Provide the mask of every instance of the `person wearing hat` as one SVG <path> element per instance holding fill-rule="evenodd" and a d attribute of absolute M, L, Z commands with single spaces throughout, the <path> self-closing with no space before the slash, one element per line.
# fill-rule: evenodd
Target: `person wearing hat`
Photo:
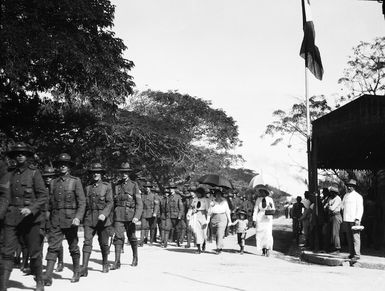
<path fill-rule="evenodd" d="M 2 262 L 0 272 L 0 290 L 6 290 L 12 269 L 13 265 L 13 256 L 19 241 L 25 241 L 30 255 L 30 264 L 31 272 L 35 275 L 36 285 L 36 290 L 44 290 L 44 285 L 42 275 L 42 257 L 41 253 L 42 237 L 40 234 L 40 227 L 44 217 L 43 211 L 48 198 L 48 194 L 39 170 L 29 164 L 28 159 L 33 157 L 33 152 L 31 148 L 24 143 L 16 143 L 7 154 L 11 158 L 16 160 L 16 168 L 10 172 L 9 182 L 10 188 L 10 194 L 9 205 L 6 212 L 4 222 L 4 245 L 1 250 L 2 254 Z"/>
<path fill-rule="evenodd" d="M 347 189 L 347 193 L 344 195 L 341 206 L 343 213 L 342 232 L 346 234 L 347 241 L 350 254 L 348 258 L 356 260 L 360 259 L 360 247 L 361 243 L 360 238 L 360 230 L 353 230 L 352 227 L 356 226 L 360 226 L 361 221 L 363 213 L 363 199 L 361 195 L 356 191 L 357 187 L 357 181 L 351 178 L 346 184 Z"/>
<path fill-rule="evenodd" d="M 102 256 L 102 273 L 107 273 L 109 270 L 108 260 L 109 242 L 109 235 L 108 228 L 112 223 L 111 214 L 113 207 L 113 197 L 111 184 L 102 180 L 102 175 L 105 171 L 100 162 L 97 162 L 92 164 L 89 170 L 92 176 L 91 184 L 87 185 L 85 189 L 86 203 L 86 208 L 83 225 L 84 225 L 84 240 L 82 254 L 83 252 L 83 262 L 80 271 L 80 276 L 88 277 L 88 265 L 92 249 L 92 244 L 95 234 L 97 234 Z"/>
<path fill-rule="evenodd" d="M 140 239 L 139 246 L 143 246 L 143 243 L 147 243 L 148 232 L 150 229 L 150 245 L 154 245 L 153 244 L 155 238 L 156 220 L 160 205 L 159 197 L 152 191 L 153 187 L 151 183 L 148 181 L 143 184 L 142 202 L 143 200 L 143 210 L 141 220 L 141 226 L 142 226 Z"/>
<path fill-rule="evenodd" d="M 339 196 L 339 189 L 335 186 L 330 186 L 328 189 L 330 194 L 325 206 L 326 211 L 329 217 L 330 235 L 330 251 L 334 252 L 335 254 L 339 254 L 341 248 L 340 239 L 340 228 L 342 221 L 341 210 L 341 206 L 342 202 Z"/>
<path fill-rule="evenodd" d="M 258 191 L 258 197 L 255 203 L 253 216 L 253 220 L 256 226 L 256 240 L 257 252 L 262 251 L 262 255 L 269 256 L 269 252 L 273 247 L 273 238 L 272 234 L 273 216 L 267 214 L 270 212 L 275 210 L 274 200 L 269 196 L 270 192 L 267 188 L 260 188 Z"/>
<path fill-rule="evenodd" d="M 188 211 L 190 208 L 194 197 L 193 196 L 186 188 L 183 192 L 182 190 L 179 195 L 181 196 L 183 205 L 184 213 L 179 223 L 179 235 L 178 239 L 179 241 L 179 245 L 182 245 L 185 237 L 187 233 L 187 236 L 186 244 L 185 248 L 190 248 L 191 244 L 192 232 L 190 227 L 188 227 L 188 220 L 187 215 Z"/>
<path fill-rule="evenodd" d="M 208 217 L 207 224 L 211 223 L 212 231 L 216 239 L 216 251 L 215 249 L 216 254 L 220 254 L 222 251 L 224 245 L 223 240 L 225 236 L 225 232 L 227 225 L 232 225 L 231 212 L 227 200 L 224 196 L 223 192 L 219 189 L 215 189 L 214 192 L 215 198 L 211 201 L 210 206 L 208 210 Z"/>
<path fill-rule="evenodd" d="M 5 214 L 8 208 L 10 197 L 10 174 L 7 169 L 7 165 L 5 161 L 4 160 L 0 160 L 0 250 L 3 248 L 3 242 L 4 220 Z M 0 260 L 1 262 L 2 260 L 2 255 L 0 251 Z"/>
<path fill-rule="evenodd" d="M 131 266 L 138 266 L 138 241 L 136 235 L 136 225 L 141 217 L 143 209 L 143 204 L 138 184 L 130 179 L 130 175 L 133 171 L 130 167 L 129 163 L 124 162 L 118 170 L 121 178 L 113 188 L 114 201 L 115 205 L 114 214 L 114 227 L 115 235 L 113 241 L 115 248 L 115 260 L 110 269 L 113 270 L 119 269 L 121 264 L 120 259 L 124 242 L 124 234 L 125 232 L 130 243 L 133 255 Z"/>
<path fill-rule="evenodd" d="M 248 227 L 248 223 L 247 214 L 245 210 L 239 210 L 237 213 L 238 217 L 233 223 L 233 224 L 236 228 L 237 237 L 238 243 L 240 247 L 240 254 L 244 254 L 244 249 L 245 243 Z"/>
<path fill-rule="evenodd" d="M 62 245 L 64 236 L 68 243 L 69 249 L 73 264 L 73 276 L 70 283 L 78 282 L 80 277 L 80 250 L 78 244 L 78 228 L 84 215 L 86 202 L 81 180 L 77 177 L 70 175 L 70 167 L 74 166 L 71 156 L 66 153 L 61 153 L 54 162 L 54 166 L 58 169 L 58 177 L 54 179 L 51 184 L 50 204 L 49 208 L 50 216 L 50 228 L 48 236 L 48 252 L 46 256 L 47 264 L 44 280 L 46 286 L 52 286 L 52 277 L 54 266 Z"/>
<path fill-rule="evenodd" d="M 189 225 L 195 235 L 196 245 L 198 249 L 197 252 L 199 255 L 202 251 L 204 252 L 206 247 L 207 233 L 207 228 L 208 224 L 207 221 L 207 217 L 208 211 L 210 204 L 209 198 L 206 197 L 206 192 L 204 188 L 199 187 L 194 190 L 196 196 L 192 202 L 189 210 L 187 216 L 189 216 Z"/>
<path fill-rule="evenodd" d="M 51 193 L 50 189 L 51 185 L 51 181 L 57 176 L 56 172 L 54 168 L 50 166 L 46 166 L 43 171 L 42 174 L 43 179 L 47 189 L 48 193 Z M 64 254 L 63 245 L 61 245 L 59 251 L 58 256 L 58 260 L 56 270 L 56 272 L 62 272 L 64 268 L 64 263 L 63 258 Z M 47 235 L 49 231 L 50 227 L 49 216 L 49 210 L 48 212 L 49 205 L 49 201 L 47 201 L 46 210 L 46 218 L 45 222 L 43 226 L 44 228 L 43 232 Z"/>
<path fill-rule="evenodd" d="M 165 192 L 165 197 L 161 201 L 161 207 L 162 229 L 162 247 L 167 248 L 169 236 L 171 231 L 175 236 L 177 238 L 179 238 L 179 232 L 180 228 L 179 223 L 182 218 L 184 214 L 183 202 L 181 196 L 176 192 L 177 186 L 172 183 L 166 187 Z M 181 246 L 179 240 L 177 240 L 177 247 Z"/>

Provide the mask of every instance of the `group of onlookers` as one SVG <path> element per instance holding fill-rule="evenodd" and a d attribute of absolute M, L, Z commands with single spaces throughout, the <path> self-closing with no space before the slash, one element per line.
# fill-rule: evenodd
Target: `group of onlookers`
<path fill-rule="evenodd" d="M 341 239 L 346 240 L 348 246 L 349 258 L 356 260 L 360 259 L 361 240 L 360 234 L 363 229 L 362 220 L 364 209 L 363 197 L 357 191 L 357 181 L 351 178 L 346 184 L 346 192 L 341 199 L 339 188 L 335 186 L 331 186 L 322 190 L 322 195 L 313 195 L 306 191 L 303 199 L 299 195 L 291 210 L 291 214 L 293 221 L 293 235 L 299 244 L 300 234 L 303 232 L 305 239 L 305 245 L 314 250 L 324 250 L 335 254 L 339 254 L 341 249 Z"/>

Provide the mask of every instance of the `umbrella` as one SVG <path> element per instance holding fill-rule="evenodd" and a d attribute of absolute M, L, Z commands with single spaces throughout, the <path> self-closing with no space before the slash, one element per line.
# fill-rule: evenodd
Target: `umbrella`
<path fill-rule="evenodd" d="M 217 174 L 208 174 L 203 176 L 198 179 L 198 182 L 202 184 L 205 184 L 216 187 L 222 187 L 226 188 L 233 189 L 233 185 L 232 184 L 229 180 L 224 177 Z"/>
<path fill-rule="evenodd" d="M 249 184 L 249 188 L 253 189 L 257 187 L 264 186 L 264 182 L 263 179 L 262 174 L 258 174 L 254 176 L 251 180 Z"/>

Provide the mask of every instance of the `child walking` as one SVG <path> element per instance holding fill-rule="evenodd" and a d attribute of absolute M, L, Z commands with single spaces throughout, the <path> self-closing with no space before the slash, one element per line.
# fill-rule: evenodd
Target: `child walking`
<path fill-rule="evenodd" d="M 234 220 L 233 224 L 236 228 L 238 243 L 240 247 L 240 254 L 244 254 L 244 250 L 246 235 L 248 227 L 248 221 L 246 212 L 244 210 L 240 210 L 238 213 L 238 217 L 239 217 L 235 222 Z"/>

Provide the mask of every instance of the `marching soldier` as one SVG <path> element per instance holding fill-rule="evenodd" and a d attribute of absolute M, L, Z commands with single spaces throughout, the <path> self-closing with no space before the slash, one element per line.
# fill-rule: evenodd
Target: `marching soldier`
<path fill-rule="evenodd" d="M 139 245 L 143 247 L 143 243 L 147 243 L 148 231 L 150 229 L 150 245 L 152 245 L 155 239 L 156 221 L 157 214 L 159 211 L 159 207 L 160 201 L 156 194 L 152 192 L 152 185 L 150 182 L 146 182 L 143 186 L 143 192 L 142 197 L 143 205 L 143 209 L 141 221 L 142 228 L 141 232 L 141 236 Z"/>
<path fill-rule="evenodd" d="M 52 275 L 54 267 L 64 235 L 68 243 L 73 263 L 73 276 L 70 283 L 78 282 L 80 277 L 80 252 L 78 244 L 78 227 L 85 211 L 85 197 L 80 179 L 70 175 L 70 168 L 74 163 L 69 155 L 63 152 L 53 164 L 59 169 L 59 177 L 53 180 L 51 186 L 50 205 L 49 209 L 50 213 L 50 228 L 48 240 L 48 252 L 46 257 L 47 265 L 44 281 L 46 286 L 52 286 Z"/>
<path fill-rule="evenodd" d="M 133 171 L 130 167 L 129 163 L 122 163 L 121 168 L 117 171 L 121 173 L 121 179 L 114 187 L 114 201 L 115 205 L 114 214 L 114 224 L 115 234 L 113 243 L 115 247 L 115 260 L 110 270 L 115 270 L 120 268 L 120 258 L 124 241 L 124 232 L 128 233 L 126 234 L 131 246 L 133 254 L 133 258 L 131 266 L 138 266 L 138 243 L 136 235 L 136 224 L 142 215 L 143 205 L 138 184 L 130 179 L 129 175 Z"/>
<path fill-rule="evenodd" d="M 94 235 L 97 233 L 102 255 L 102 272 L 106 274 L 109 270 L 108 262 L 109 240 L 109 235 L 108 228 L 112 223 L 110 215 L 113 208 L 113 198 L 111 184 L 107 182 L 102 181 L 102 175 L 105 171 L 100 163 L 94 163 L 89 170 L 92 174 L 92 184 L 86 187 L 86 209 L 84 221 L 84 234 L 83 257 L 83 264 L 81 270 L 81 276 L 87 277 L 88 273 L 88 266 L 89 260 L 92 250 L 92 243 Z"/>
<path fill-rule="evenodd" d="M 188 224 L 189 224 L 188 220 L 187 219 L 187 213 L 191 206 L 193 200 L 193 196 L 192 195 L 189 191 L 184 191 L 186 192 L 182 192 L 182 198 L 184 213 L 179 225 L 180 232 L 179 241 L 180 244 L 183 244 L 184 238 L 187 233 L 187 243 L 185 247 L 186 248 L 190 248 L 191 246 L 192 233 L 191 229 Z"/>
<path fill-rule="evenodd" d="M 165 197 L 161 200 L 161 209 L 162 229 L 163 233 L 162 234 L 162 240 L 163 244 L 162 247 L 167 248 L 168 240 L 170 231 L 176 231 L 176 237 L 179 238 L 179 225 L 180 221 L 184 214 L 184 210 L 182 201 L 181 196 L 176 193 L 176 185 L 172 184 L 166 187 L 166 193 Z M 177 242 L 177 246 L 180 246 L 179 239 Z"/>
<path fill-rule="evenodd" d="M 8 208 L 10 197 L 10 175 L 7 170 L 7 166 L 5 162 L 2 159 L 0 162 L 0 250 L 3 248 L 3 244 L 4 240 L 3 241 L 4 220 L 5 214 Z M 0 251 L 0 265 L 1 265 L 2 260 L 2 256 Z"/>
<path fill-rule="evenodd" d="M 56 173 L 54 168 L 50 166 L 46 166 L 42 174 L 43 179 L 48 192 L 49 193 L 51 193 L 50 189 L 52 180 L 56 177 Z M 63 255 L 63 245 L 61 245 L 59 250 L 58 257 L 58 262 L 56 270 L 56 272 L 62 272 L 64 268 Z M 47 201 L 46 210 L 46 221 L 45 219 L 43 226 L 42 224 L 43 231 L 47 233 L 48 234 L 50 228 L 49 215 L 49 210 L 48 212 L 49 204 L 49 200 Z"/>
<path fill-rule="evenodd" d="M 41 247 L 42 243 L 40 233 L 40 229 L 41 221 L 44 220 L 43 211 L 48 198 L 46 189 L 40 172 L 34 167 L 29 164 L 28 159 L 34 156 L 31 148 L 24 143 L 16 143 L 7 154 L 12 158 L 16 159 L 16 167 L 10 174 L 10 197 L 8 210 L 5 215 L 4 240 L 4 246 L 2 249 L 2 264 L 0 272 L 0 290 L 3 291 L 7 289 L 7 285 L 13 266 L 13 256 L 18 243 L 17 242 L 22 240 L 25 242 L 30 254 L 30 264 L 31 272 L 35 275 L 36 285 L 36 290 L 40 291 L 44 290 L 44 286 L 42 276 L 42 266 Z"/>

